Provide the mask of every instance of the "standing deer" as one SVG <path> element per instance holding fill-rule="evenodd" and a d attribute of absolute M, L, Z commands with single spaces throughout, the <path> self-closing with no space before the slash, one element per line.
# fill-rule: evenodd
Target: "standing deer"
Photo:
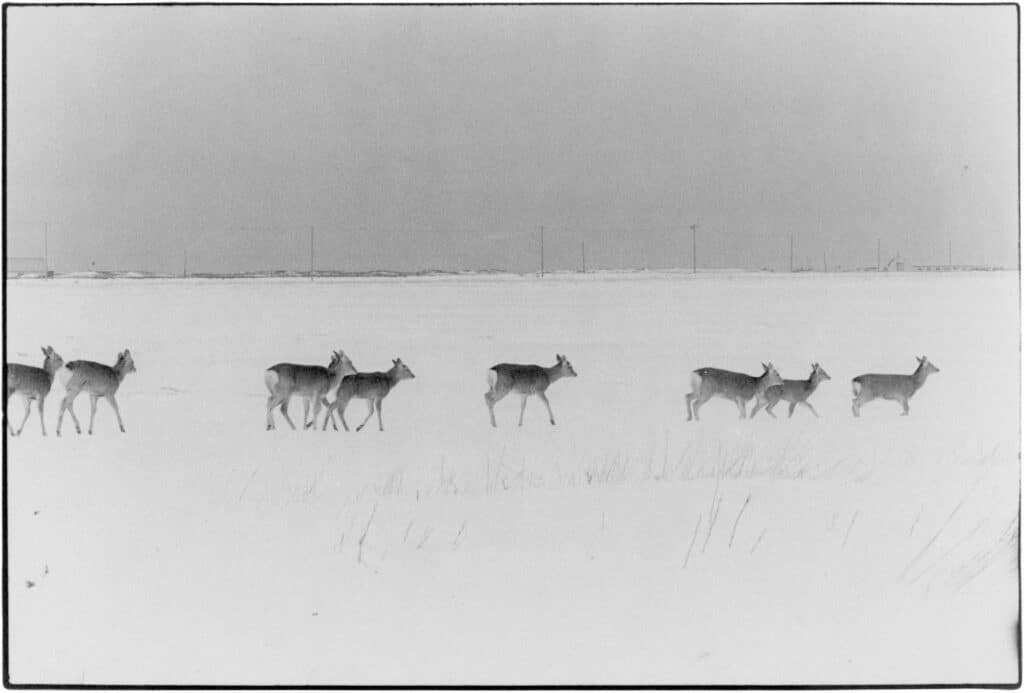
<path fill-rule="evenodd" d="M 818 414 L 808 400 L 822 381 L 831 379 L 829 375 L 818 363 L 814 363 L 808 380 L 796 380 L 784 379 L 782 384 L 769 387 L 759 399 L 750 415 L 752 419 L 763 406 L 768 414 L 775 418 L 772 410 L 782 399 L 789 402 L 789 417 L 792 417 L 796 405 L 800 404 L 808 408 L 818 418 Z"/>
<path fill-rule="evenodd" d="M 274 408 L 279 406 L 282 414 L 292 429 L 296 429 L 288 414 L 288 404 L 293 395 L 302 396 L 304 404 L 304 429 L 314 428 L 318 417 L 324 396 L 339 384 L 345 376 L 357 372 L 348 355 L 339 350 L 333 352 L 328 366 L 302 365 L 287 363 L 280 363 L 270 367 L 265 372 L 264 381 L 270 393 L 267 402 L 267 431 L 276 429 L 272 413 Z M 314 406 L 313 418 L 309 421 L 309 410 L 311 401 Z"/>
<path fill-rule="evenodd" d="M 902 406 L 902 417 L 909 414 L 909 400 L 924 384 L 929 374 L 939 372 L 938 368 L 928 361 L 927 356 L 916 357 L 919 365 L 911 375 L 891 374 L 863 374 L 852 379 L 852 386 L 854 397 L 852 404 L 853 415 L 859 418 L 861 405 L 877 398 L 898 401 Z"/>
<path fill-rule="evenodd" d="M 44 358 L 43 368 L 14 363 L 5 364 L 6 398 L 6 405 L 5 409 L 8 429 L 13 436 L 20 435 L 30 414 L 32 401 L 37 400 L 39 415 L 43 436 L 46 436 L 44 412 L 44 401 L 50 390 L 56 373 L 63 366 L 63 360 L 50 346 L 42 347 Z M 15 433 L 9 417 L 10 399 L 13 393 L 21 393 L 25 402 L 25 414 L 20 426 Z"/>
<path fill-rule="evenodd" d="M 103 396 L 114 409 L 121 432 L 126 432 L 115 397 L 115 394 L 126 375 L 136 371 L 135 363 L 127 349 L 120 353 L 114 366 L 110 367 L 103 364 L 85 360 L 72 361 L 66 364 L 67 378 L 65 382 L 66 394 L 62 402 L 57 423 L 57 435 L 60 436 L 61 427 L 64 411 L 70 412 L 77 434 L 81 433 L 79 422 L 73 410 L 73 401 L 83 389 L 89 394 L 91 402 L 91 413 L 88 434 L 92 434 L 98 399 Z"/>
<path fill-rule="evenodd" d="M 521 396 L 521 404 L 519 426 L 523 426 L 523 417 L 527 400 L 530 395 L 537 395 L 544 403 L 547 409 L 551 425 L 556 425 L 546 393 L 547 388 L 553 383 L 563 377 L 577 377 L 577 373 L 564 354 L 556 354 L 556 364 L 550 367 L 502 363 L 497 365 L 488 370 L 487 376 L 490 389 L 484 396 L 489 412 L 492 426 L 497 427 L 494 414 L 494 405 L 512 391 Z"/>
<path fill-rule="evenodd" d="M 414 374 L 400 359 L 393 359 L 393 367 L 386 372 L 354 373 L 343 378 L 337 388 L 335 402 L 327 404 L 327 411 L 322 430 L 326 430 L 328 419 L 338 430 L 332 414 L 336 408 L 345 430 L 350 431 L 344 416 L 345 409 L 352 398 L 367 399 L 369 408 L 366 418 L 356 429 L 357 432 L 362 430 L 376 409 L 380 431 L 384 431 L 381 417 L 382 401 L 401 380 L 416 378 Z"/>
<path fill-rule="evenodd" d="M 686 396 L 688 421 L 695 419 L 699 421 L 699 408 L 711 398 L 717 396 L 733 401 L 738 407 L 741 418 L 746 418 L 746 402 L 755 397 L 762 399 L 767 388 L 784 383 L 773 365 L 762 363 L 764 371 L 760 377 L 709 367 L 701 368 L 691 372 L 691 382 L 692 392 Z"/>

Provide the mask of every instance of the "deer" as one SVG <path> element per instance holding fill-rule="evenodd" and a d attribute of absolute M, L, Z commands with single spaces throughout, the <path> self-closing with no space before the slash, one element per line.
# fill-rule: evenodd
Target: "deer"
<path fill-rule="evenodd" d="M 33 399 L 37 402 L 40 421 L 43 436 L 47 436 L 44 415 L 44 401 L 50 390 L 56 374 L 63 365 L 63 359 L 55 351 L 52 346 L 41 347 L 44 359 L 42 368 L 16 363 L 5 364 L 6 398 L 7 426 L 12 436 L 20 435 L 30 415 Z M 10 398 L 15 393 L 21 394 L 25 402 L 25 415 L 17 431 L 14 430 L 9 417 L 9 408 Z"/>
<path fill-rule="evenodd" d="M 781 385 L 783 381 L 770 361 L 762 364 L 764 371 L 762 375 L 758 377 L 711 367 L 700 368 L 691 372 L 691 382 L 692 392 L 686 395 L 687 421 L 695 419 L 699 421 L 699 408 L 713 397 L 721 397 L 732 401 L 738 406 L 740 418 L 747 418 L 746 403 L 753 398 L 762 399 L 765 391 L 772 386 Z"/>
<path fill-rule="evenodd" d="M 268 368 L 264 375 L 264 382 L 270 394 L 267 401 L 267 415 L 266 430 L 275 430 L 276 426 L 273 416 L 273 408 L 280 407 L 283 416 L 292 429 L 297 430 L 288 413 L 288 405 L 293 394 L 303 397 L 304 406 L 303 429 L 315 428 L 324 396 L 339 384 L 344 377 L 357 372 L 352 362 L 342 350 L 333 351 L 328 367 L 287 363 L 279 363 Z M 313 419 L 309 420 L 309 412 L 311 401 L 313 405 Z"/>
<path fill-rule="evenodd" d="M 807 380 L 796 380 L 784 379 L 781 385 L 777 385 L 767 388 L 757 402 L 750 415 L 752 419 L 761 408 L 765 406 L 765 411 L 775 419 L 772 409 L 782 400 L 789 402 L 789 417 L 792 417 L 797 404 L 805 406 L 818 418 L 818 414 L 808 400 L 822 381 L 831 379 L 828 373 L 817 363 L 813 363 L 811 373 Z"/>
<path fill-rule="evenodd" d="M 59 437 L 65 409 L 70 413 L 76 429 L 76 433 L 81 434 L 81 428 L 73 409 L 73 401 L 83 390 L 89 394 L 91 402 L 91 411 L 88 434 L 92 435 L 98 399 L 102 397 L 108 401 L 114 410 L 120 430 L 124 434 L 125 429 L 115 395 L 121 383 L 128 374 L 137 370 L 129 349 L 119 353 L 114 367 L 87 360 L 77 360 L 67 363 L 65 367 L 65 385 L 66 393 L 59 412 L 56 432 Z"/>
<path fill-rule="evenodd" d="M 337 431 L 337 425 L 334 421 L 333 413 L 336 409 L 346 432 L 350 430 L 344 417 L 344 412 L 352 398 L 368 400 L 369 409 L 366 417 L 356 429 L 357 432 L 361 431 L 376 410 L 379 429 L 383 433 L 382 414 L 382 401 L 398 383 L 403 380 L 416 378 L 414 374 L 399 358 L 392 360 L 392 367 L 386 372 L 363 372 L 346 375 L 338 385 L 334 402 L 326 403 L 327 410 L 322 429 L 326 430 L 328 419 Z"/>
<path fill-rule="evenodd" d="M 556 424 L 546 392 L 551 384 L 564 377 L 577 377 L 577 373 L 565 355 L 556 353 L 556 363 L 550 367 L 504 363 L 493 366 L 486 374 L 490 390 L 483 395 L 489 410 L 492 427 L 497 427 L 493 406 L 511 392 L 521 395 L 519 426 L 523 426 L 523 418 L 528 397 L 534 394 L 543 401 L 547 409 L 551 426 Z"/>
<path fill-rule="evenodd" d="M 909 415 L 909 400 L 925 383 L 929 374 L 941 372 L 936 366 L 928 361 L 926 356 L 916 357 L 919 365 L 911 375 L 893 374 L 863 374 L 852 379 L 851 383 L 854 396 L 852 403 L 852 412 L 855 417 L 859 417 L 861 405 L 878 398 L 898 401 L 903 409 L 901 416 Z"/>

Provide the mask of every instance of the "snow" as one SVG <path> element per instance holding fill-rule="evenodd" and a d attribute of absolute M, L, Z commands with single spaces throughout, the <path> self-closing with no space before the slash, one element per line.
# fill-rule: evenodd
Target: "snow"
<path fill-rule="evenodd" d="M 57 384 L 46 403 L 48 438 L 41 438 L 35 412 L 19 438 L 8 438 L 10 669 L 13 683 L 280 684 L 710 684 L 1009 683 L 1016 681 L 1020 324 L 1016 273 L 790 275 L 647 273 L 577 275 L 320 279 L 19 280 L 7 283 L 9 360 L 37 364 L 40 345 L 52 344 L 64 358 L 112 362 L 127 347 L 138 366 L 117 392 L 127 434 L 101 401 L 94 436 L 76 436 L 67 416 L 61 439 L 54 436 L 62 388 Z M 399 356 L 418 377 L 399 384 L 383 403 L 384 432 L 291 431 L 277 413 L 278 431 L 265 432 L 264 368 L 280 361 L 323 364 L 341 347 L 361 370 L 384 370 Z M 757 374 L 768 359 L 788 378 L 804 378 L 816 360 L 832 375 L 811 399 L 822 418 L 805 411 L 740 421 L 733 404 L 716 398 L 704 406 L 700 423 L 684 422 L 690 370 L 711 365 Z M 486 371 L 497 362 L 553 364 L 557 353 L 566 353 L 580 377 L 558 381 L 548 392 L 558 426 L 549 426 L 542 402 L 531 398 L 522 429 L 515 395 L 495 406 L 499 429 L 488 426 Z M 913 398 L 906 418 L 894 402 L 872 401 L 853 419 L 849 378 L 865 372 L 910 373 L 923 354 L 941 369 Z M 363 420 L 366 404 L 356 400 L 346 413 L 350 425 Z M 88 397 L 75 408 L 86 429 Z"/>

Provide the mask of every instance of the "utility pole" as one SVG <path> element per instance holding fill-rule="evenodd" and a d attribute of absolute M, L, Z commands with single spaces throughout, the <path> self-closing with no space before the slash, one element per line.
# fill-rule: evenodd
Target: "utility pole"
<path fill-rule="evenodd" d="M 952 261 L 951 244 L 951 240 L 952 239 L 948 240 L 948 264 L 951 269 L 952 267 Z"/>
<path fill-rule="evenodd" d="M 314 226 L 311 225 L 310 230 L 310 280 L 313 281 L 315 263 L 314 265 Z"/>
<path fill-rule="evenodd" d="M 582 271 L 584 274 L 587 272 L 586 265 L 585 241 L 581 241 L 581 257 Z"/>
<path fill-rule="evenodd" d="M 789 271 L 792 273 L 794 269 L 793 257 L 794 249 L 794 238 L 791 232 L 790 241 L 789 266 Z"/>
<path fill-rule="evenodd" d="M 544 242 L 544 227 L 542 224 L 540 227 L 540 276 L 543 277 L 545 271 Z"/>
<path fill-rule="evenodd" d="M 44 229 L 44 277 L 49 278 L 48 247 L 48 221 L 43 221 Z"/>
<path fill-rule="evenodd" d="M 183 249 L 183 278 L 187 278 L 188 274 L 187 265 L 187 249 Z"/>
<path fill-rule="evenodd" d="M 693 256 L 693 273 L 696 274 L 697 270 L 697 256 L 696 235 L 696 231 L 699 226 L 698 224 L 692 224 L 688 227 L 692 230 L 693 234 L 692 252 Z"/>
<path fill-rule="evenodd" d="M 827 256 L 825 251 L 823 251 L 823 270 L 826 274 L 828 271 L 827 260 Z"/>
<path fill-rule="evenodd" d="M 880 237 L 877 240 L 877 258 L 876 265 L 877 265 L 876 269 L 880 271 L 881 269 L 881 258 L 880 241 Z"/>

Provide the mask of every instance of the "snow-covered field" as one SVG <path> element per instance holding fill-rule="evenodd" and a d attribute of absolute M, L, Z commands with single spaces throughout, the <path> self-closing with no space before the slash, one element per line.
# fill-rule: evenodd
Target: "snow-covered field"
<path fill-rule="evenodd" d="M 7 283 L 9 360 L 40 365 L 39 345 L 52 344 L 64 358 L 111 362 L 127 346 L 138 365 L 117 394 L 128 433 L 120 434 L 107 403 L 100 402 L 95 436 L 53 435 L 63 387 L 56 385 L 46 404 L 49 437 L 42 439 L 36 414 L 8 445 L 10 670 L 14 683 L 287 684 L 700 684 L 1010 683 L 1016 681 L 1020 354 L 1017 274 L 788 275 L 656 273 L 370 280 L 20 280 Z M 333 349 L 343 348 L 361 370 L 384 370 L 399 356 L 416 372 L 384 401 L 385 432 L 337 433 L 265 429 L 264 368 L 280 361 L 324 364 Z M 686 423 L 684 400 L 692 368 L 713 365 L 755 373 L 771 359 L 785 378 L 804 378 L 816 360 L 833 376 L 812 399 L 819 412 L 740 421 L 733 404 L 717 399 L 704 406 L 701 423 Z M 488 367 L 500 361 L 552 364 L 556 353 L 566 353 L 580 377 L 555 383 L 549 393 L 558 426 L 551 427 L 541 402 L 531 399 L 521 429 L 514 395 L 497 405 L 499 429 L 490 428 L 483 398 Z M 910 372 L 925 354 L 941 369 L 912 400 L 909 418 L 893 402 L 873 402 L 853 419 L 849 378 L 864 372 Z M 357 400 L 346 418 L 360 422 L 366 406 Z M 83 395 L 76 410 L 85 428 L 90 406 Z"/>

